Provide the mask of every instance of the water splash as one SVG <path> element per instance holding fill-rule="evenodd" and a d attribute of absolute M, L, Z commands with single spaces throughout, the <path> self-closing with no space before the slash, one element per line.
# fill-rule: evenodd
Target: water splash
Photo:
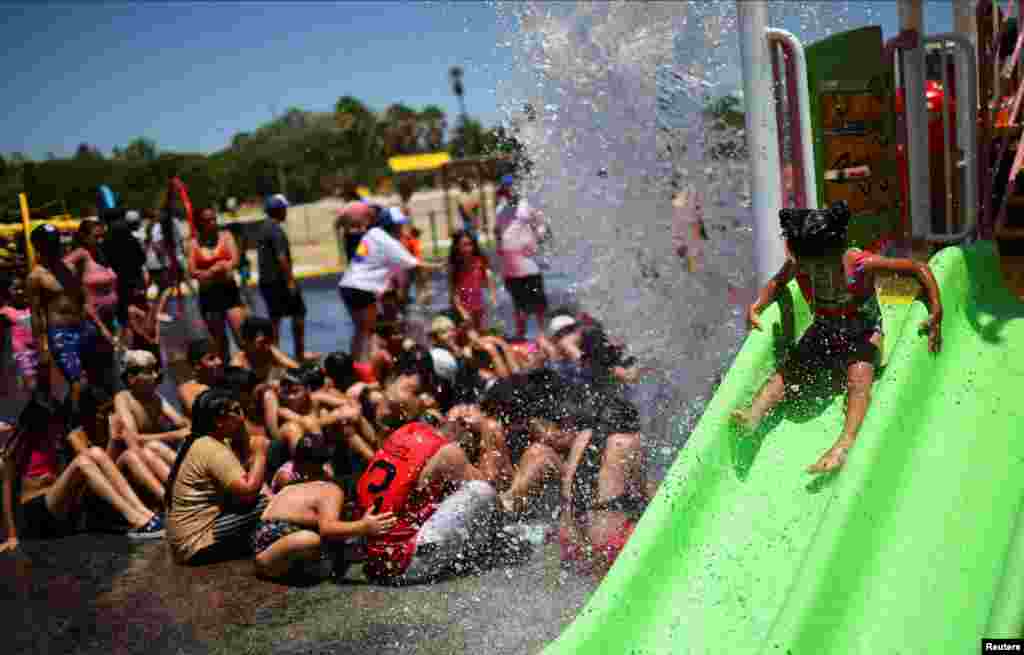
<path fill-rule="evenodd" d="M 581 303 L 617 334 L 624 336 L 640 359 L 660 372 L 646 390 L 649 435 L 663 442 L 655 448 L 673 454 L 708 399 L 711 383 L 730 363 L 743 337 L 742 307 L 729 301 L 730 289 L 750 289 L 754 283 L 748 165 L 745 159 L 712 160 L 706 154 L 727 142 L 743 142 L 743 130 L 714 123 L 702 111 L 710 98 L 740 92 L 736 2 L 603 2 L 497 4 L 497 15 L 514 33 L 512 54 L 517 69 L 496 95 L 535 165 L 525 189 L 552 220 L 559 254 L 553 265 L 577 279 L 574 290 Z M 705 271 L 689 274 L 671 246 L 672 193 L 687 185 L 705 192 L 705 220 L 710 239 Z M 849 27 L 851 14 L 862 24 L 869 15 L 870 3 L 772 3 L 769 23 L 793 31 L 807 42 Z M 527 102 L 535 109 L 536 118 L 528 121 L 521 109 Z M 669 429 L 669 417 L 677 417 L 677 427 Z"/>

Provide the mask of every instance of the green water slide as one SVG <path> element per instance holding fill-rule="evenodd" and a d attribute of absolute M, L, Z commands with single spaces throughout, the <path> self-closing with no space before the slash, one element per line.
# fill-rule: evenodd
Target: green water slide
<path fill-rule="evenodd" d="M 1024 474 L 1024 306 L 1004 289 L 993 244 L 985 241 L 968 249 L 946 248 L 930 262 L 940 284 L 945 310 L 943 352 L 933 356 L 917 328 L 928 312 L 922 301 L 885 305 L 889 363 L 875 383 L 871 408 L 844 470 L 818 478 L 803 472 L 838 436 L 843 418 L 843 398 L 789 405 L 755 437 L 742 437 L 728 422 L 729 409 L 748 401 L 775 366 L 783 314 L 775 304 L 764 315 L 765 332 L 751 334 L 619 560 L 574 623 L 545 651 L 545 655 L 690 653 L 790 655 L 924 653 L 975 653 L 983 636 L 1020 636 L 1024 619 Z M 791 287 L 795 334 L 808 325 L 808 310 Z"/>

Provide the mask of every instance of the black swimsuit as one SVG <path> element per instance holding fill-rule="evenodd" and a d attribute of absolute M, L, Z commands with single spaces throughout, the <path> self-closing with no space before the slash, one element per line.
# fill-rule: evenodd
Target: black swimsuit
<path fill-rule="evenodd" d="M 598 493 L 598 476 L 610 433 L 595 431 L 573 476 L 571 498 L 573 516 L 578 524 L 588 523 L 588 515 L 597 511 L 611 511 L 622 512 L 632 519 L 637 520 L 647 507 L 647 500 L 643 495 L 628 493 L 595 503 Z"/>

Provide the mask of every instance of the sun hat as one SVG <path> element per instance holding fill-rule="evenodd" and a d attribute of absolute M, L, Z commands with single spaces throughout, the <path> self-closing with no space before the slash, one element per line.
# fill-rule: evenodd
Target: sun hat
<path fill-rule="evenodd" d="M 449 330 L 455 329 L 455 324 L 450 317 L 439 315 L 432 319 L 430 333 L 433 334 L 437 334 Z"/>
<path fill-rule="evenodd" d="M 282 194 L 278 193 L 279 194 L 274 194 L 268 197 L 265 203 L 265 209 L 269 211 L 270 210 L 288 208 L 290 204 L 286 197 Z"/>
<path fill-rule="evenodd" d="M 578 321 L 572 316 L 562 314 L 551 319 L 548 326 L 548 333 L 554 338 L 559 338 L 578 326 Z"/>

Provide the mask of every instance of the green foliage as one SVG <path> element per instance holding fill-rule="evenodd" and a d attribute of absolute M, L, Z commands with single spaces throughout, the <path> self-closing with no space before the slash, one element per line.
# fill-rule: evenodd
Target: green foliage
<path fill-rule="evenodd" d="M 109 158 L 89 143 L 82 143 L 71 158 L 59 159 L 51 154 L 46 160 L 33 162 L 17 152 L 0 161 L 0 221 L 17 215 L 17 193 L 26 192 L 33 207 L 46 207 L 51 215 L 53 205 L 77 215 L 94 214 L 97 186 L 107 184 L 119 195 L 125 207 L 144 208 L 161 206 L 169 177 L 178 176 L 187 184 L 194 207 L 221 207 L 228 197 L 256 200 L 269 193 L 283 192 L 294 202 L 310 202 L 348 182 L 372 185 L 380 178 L 392 175 L 386 161 L 391 156 L 450 150 L 470 157 L 508 150 L 508 140 L 502 128 L 487 129 L 474 119 L 463 120 L 449 135 L 447 116 L 439 106 L 431 105 L 418 109 L 397 101 L 378 114 L 354 96 L 340 96 L 332 112 L 311 112 L 293 107 L 253 131 L 236 133 L 227 147 L 210 155 L 161 151 L 151 138 L 137 137 L 122 147 L 114 147 Z M 416 186 L 429 183 L 429 176 L 416 180 Z"/>

